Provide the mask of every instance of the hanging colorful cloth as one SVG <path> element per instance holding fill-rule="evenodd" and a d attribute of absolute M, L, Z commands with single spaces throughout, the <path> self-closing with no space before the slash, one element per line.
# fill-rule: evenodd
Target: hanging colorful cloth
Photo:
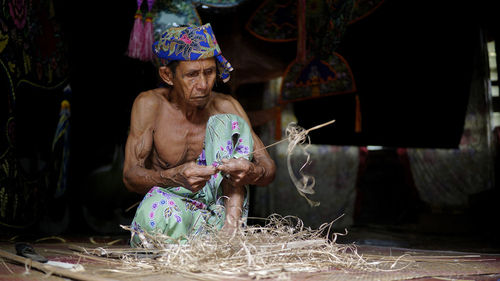
<path fill-rule="evenodd" d="M 333 52 L 330 59 L 320 59 L 317 57 L 309 58 L 304 64 L 295 59 L 287 68 L 283 76 L 283 81 L 279 98 L 279 104 L 285 104 L 291 102 L 339 94 L 351 93 L 356 91 L 355 81 L 351 70 L 346 60 L 339 53 Z"/>
<path fill-rule="evenodd" d="M 317 0 L 306 1 L 297 0 L 297 58 L 287 68 L 284 74 L 279 102 L 281 104 L 322 97 L 357 92 L 354 78 L 349 65 L 345 59 L 335 51 L 339 45 L 351 17 L 354 4 L 354 0 L 323 1 Z M 355 118 L 356 116 L 355 131 L 361 132 L 361 115 L 358 95 L 356 97 Z M 311 36 L 314 34 L 322 36 Z"/>
<path fill-rule="evenodd" d="M 348 25 L 363 19 L 374 11 L 385 1 L 383 0 L 265 0 L 252 15 L 245 26 L 249 33 L 262 40 L 272 42 L 287 42 L 297 40 L 297 57 L 287 68 L 285 72 L 279 102 L 282 104 L 307 99 L 331 95 L 356 92 L 355 82 L 348 64 L 342 56 L 335 52 Z M 361 111 L 360 96 L 355 94 L 355 132 L 361 132 Z M 277 139 L 281 138 L 281 129 L 277 127 Z M 308 36 L 308 34 L 318 34 L 322 36 Z M 278 120 L 277 124 L 282 124 Z"/>
<path fill-rule="evenodd" d="M 141 49 L 141 55 L 140 59 L 144 61 L 151 61 L 153 58 L 152 46 L 154 41 L 154 37 L 153 22 L 152 24 L 153 18 L 152 9 L 154 1 L 155 0 L 147 0 L 148 12 L 147 12 L 145 21 L 144 26 L 144 32 L 143 41 L 144 39 Z"/>
<path fill-rule="evenodd" d="M 278 101 L 283 104 L 333 95 L 344 94 L 356 92 L 356 85 L 352 72 L 348 63 L 341 55 L 334 51 L 338 46 L 352 12 L 353 0 L 331 1 L 325 1 L 313 0 L 309 1 L 297 0 L 297 57 L 287 67 L 283 76 L 281 91 Z M 356 118 L 360 117 L 359 105 L 356 109 Z M 281 135 L 281 128 L 275 132 Z M 318 33 L 322 36 L 311 36 Z M 359 126 L 354 131 L 361 130 Z"/>
<path fill-rule="evenodd" d="M 130 36 L 128 50 L 128 57 L 140 59 L 141 57 L 141 47 L 144 41 L 144 25 L 142 21 L 142 16 L 141 7 L 143 0 L 137 0 L 137 11 L 136 11 L 134 24 Z"/>
<path fill-rule="evenodd" d="M 70 125 L 69 121 L 70 117 L 70 104 L 68 99 L 71 93 L 71 88 L 69 84 L 64 88 L 65 99 L 61 103 L 61 110 L 59 116 L 59 121 L 56 130 L 52 145 L 52 152 L 55 153 L 57 144 L 58 145 L 59 143 L 62 148 L 62 153 L 61 158 L 59 163 L 59 167 L 55 167 L 59 172 L 56 190 L 53 197 L 57 198 L 63 195 L 67 187 L 67 183 L 68 171 L 70 148 L 69 147 L 69 133 Z"/>

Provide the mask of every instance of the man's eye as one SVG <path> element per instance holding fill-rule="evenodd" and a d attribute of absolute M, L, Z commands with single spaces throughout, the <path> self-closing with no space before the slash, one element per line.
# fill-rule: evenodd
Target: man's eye
<path fill-rule="evenodd" d="M 213 73 L 215 71 L 212 69 L 208 69 L 206 70 L 205 71 L 205 75 L 209 75 Z"/>
<path fill-rule="evenodd" d="M 195 77 L 199 74 L 196 72 L 190 72 L 186 74 L 188 75 L 186 76 L 191 77 Z"/>

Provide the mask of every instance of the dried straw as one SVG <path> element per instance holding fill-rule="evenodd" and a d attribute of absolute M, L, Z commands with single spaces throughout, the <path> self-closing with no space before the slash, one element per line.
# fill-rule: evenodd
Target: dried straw
<path fill-rule="evenodd" d="M 310 154 L 306 149 L 312 144 L 308 133 L 334 123 L 336 120 L 331 120 L 306 130 L 294 122 L 289 123 L 286 129 L 286 138 L 260 149 L 254 151 L 251 153 L 274 146 L 285 141 L 289 142 L 287 150 L 287 166 L 290 177 L 299 194 L 304 197 L 311 207 L 319 206 L 320 202 L 313 201 L 306 196 L 306 194 L 314 194 L 315 192 L 313 188 L 315 184 L 315 179 L 313 176 L 307 175 L 302 170 L 311 163 L 310 158 Z M 294 150 L 298 145 L 306 156 L 306 160 L 299 170 L 300 177 L 297 177 L 294 172 L 291 162 L 291 157 Z"/>
<path fill-rule="evenodd" d="M 223 278 L 289 278 L 291 273 L 300 272 L 317 272 L 331 270 L 365 271 L 396 270 L 402 268 L 397 260 L 368 260 L 358 254 L 355 246 L 351 244 L 336 244 L 337 235 L 346 235 L 347 233 L 332 233 L 333 239 L 328 239 L 330 231 L 334 222 L 323 224 L 316 230 L 304 226 L 303 222 L 297 217 L 289 216 L 284 217 L 275 214 L 264 220 L 265 226 L 256 225 L 239 228 L 231 234 L 208 227 L 203 235 L 190 236 L 187 243 L 170 244 L 165 242 L 173 239 L 163 234 L 154 234 L 143 233 L 149 244 L 155 247 L 150 249 L 141 248 L 118 250 L 122 266 L 114 267 L 113 271 L 138 276 L 162 273 L 178 274 L 192 279 L 211 280 L 219 280 Z M 96 251 L 88 251 L 94 255 L 109 256 L 116 256 L 112 249 L 100 249 Z M 121 226 L 125 229 L 132 231 L 129 227 Z"/>
<path fill-rule="evenodd" d="M 306 175 L 302 170 L 311 163 L 310 158 L 310 154 L 307 150 L 311 143 L 310 138 L 308 134 L 309 130 L 306 130 L 294 123 L 290 123 L 286 129 L 286 134 L 289 140 L 287 152 L 287 166 L 290 178 L 291 179 L 299 194 L 304 197 L 311 207 L 317 206 L 321 203 L 310 200 L 305 194 L 314 194 L 315 192 L 313 188 L 315 184 L 315 178 L 309 175 Z M 293 151 L 297 145 L 300 147 L 304 155 L 306 155 L 306 160 L 299 170 L 300 177 L 297 178 L 292 168 L 291 158 Z"/>
<path fill-rule="evenodd" d="M 190 236 L 187 240 L 175 240 L 161 233 L 136 232 L 141 238 L 143 248 L 127 249 L 109 249 L 99 248 L 85 253 L 104 257 L 119 257 L 122 265 L 105 271 L 109 273 L 120 273 L 127 276 L 142 276 L 154 274 L 178 274 L 191 279 L 208 280 L 219 280 L 223 278 L 270 278 L 289 279 L 292 273 L 301 272 L 319 272 L 333 269 L 352 272 L 377 271 L 391 271 L 403 269 L 414 261 L 401 257 L 390 259 L 365 258 L 358 254 L 356 246 L 352 244 L 337 244 L 336 240 L 339 235 L 344 235 L 348 233 L 330 233 L 332 226 L 335 221 L 323 224 L 316 230 L 306 227 L 299 218 L 291 216 L 284 217 L 275 214 L 263 220 L 264 226 L 257 225 L 240 227 L 230 234 L 207 226 L 202 234 Z M 306 130 L 294 123 L 288 125 L 286 131 L 287 138 L 266 147 L 272 146 L 284 141 L 289 141 L 287 163 L 290 177 L 300 195 L 304 197 L 311 206 L 316 206 L 320 203 L 308 199 L 306 194 L 314 194 L 314 177 L 305 174 L 303 170 L 310 162 L 310 155 L 306 149 L 311 143 L 308 132 L 332 124 L 333 120 Z M 292 169 L 291 156 L 297 145 L 308 158 L 300 169 L 298 178 Z M 126 225 L 121 227 L 134 233 L 135 231 Z"/>
<path fill-rule="evenodd" d="M 3 258 L 0 258 L 0 260 L 5 267 L 10 273 L 10 274 L 14 274 L 14 273 L 8 266 L 5 262 Z"/>

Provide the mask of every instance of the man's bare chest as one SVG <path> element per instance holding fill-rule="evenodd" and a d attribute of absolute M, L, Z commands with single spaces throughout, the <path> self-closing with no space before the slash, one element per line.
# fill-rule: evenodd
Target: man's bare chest
<path fill-rule="evenodd" d="M 196 124 L 192 124 L 178 120 L 163 121 L 159 120 L 154 130 L 153 143 L 158 162 L 162 164 L 162 166 L 177 166 L 187 162 L 196 160 L 202 151 L 205 134 L 206 123 Z"/>

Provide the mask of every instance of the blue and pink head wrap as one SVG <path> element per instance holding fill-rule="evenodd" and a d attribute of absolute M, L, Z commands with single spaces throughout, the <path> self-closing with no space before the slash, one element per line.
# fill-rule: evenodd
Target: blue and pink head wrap
<path fill-rule="evenodd" d="M 213 57 L 218 61 L 220 66 L 219 70 L 221 78 L 226 83 L 230 77 L 230 73 L 233 69 L 231 65 L 223 56 L 212 29 L 211 25 L 208 23 L 201 26 L 175 27 L 169 28 L 161 35 L 160 39 L 153 44 L 153 52 L 162 62 L 162 64 L 167 64 L 171 61 L 178 60 L 182 60 L 186 61 L 202 59 Z"/>

